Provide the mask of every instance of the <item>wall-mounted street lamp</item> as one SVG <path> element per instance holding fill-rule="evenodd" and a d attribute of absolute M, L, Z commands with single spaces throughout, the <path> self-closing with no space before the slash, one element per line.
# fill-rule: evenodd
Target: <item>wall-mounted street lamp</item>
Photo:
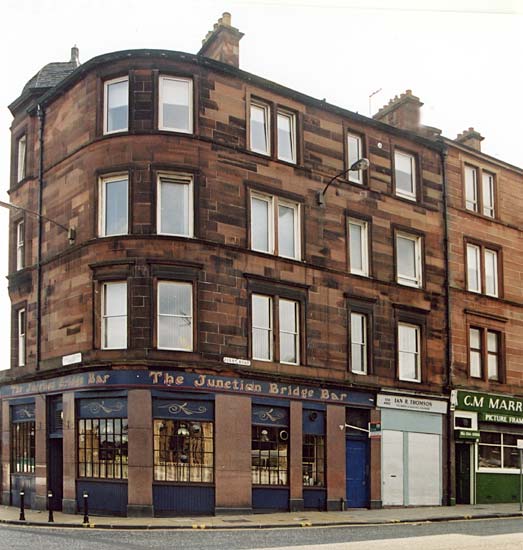
<path fill-rule="evenodd" d="M 352 164 L 351 167 L 337 174 L 331 178 L 322 191 L 317 191 L 317 205 L 324 205 L 325 201 L 324 197 L 327 190 L 334 180 L 352 171 L 364 171 L 368 169 L 370 165 L 369 159 L 365 158 L 361 158 Z"/>
<path fill-rule="evenodd" d="M 18 205 L 2 201 L 0 201 L 0 207 L 12 210 L 22 211 L 26 213 L 49 222 L 57 226 L 63 230 L 68 234 L 68 238 L 70 245 L 74 244 L 76 237 L 76 230 L 73 226 L 68 227 L 48 217 L 37 212 Z"/>

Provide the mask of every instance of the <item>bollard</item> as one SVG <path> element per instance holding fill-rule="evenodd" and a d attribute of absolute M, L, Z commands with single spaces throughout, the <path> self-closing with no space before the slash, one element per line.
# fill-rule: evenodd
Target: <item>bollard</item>
<path fill-rule="evenodd" d="M 87 491 L 83 491 L 83 505 L 84 511 L 83 524 L 89 524 L 88 509 L 88 495 Z"/>
<path fill-rule="evenodd" d="M 20 510 L 19 521 L 24 521 L 26 520 L 25 516 L 24 505 L 24 501 L 25 493 L 24 489 L 21 489 L 19 494 L 20 496 Z"/>
<path fill-rule="evenodd" d="M 340 498 L 340 511 L 345 511 L 346 509 L 346 503 L 344 499 L 342 498 Z"/>
<path fill-rule="evenodd" d="M 52 503 L 53 494 L 51 490 L 48 490 L 47 495 L 48 516 L 48 522 L 54 522 L 53 510 Z"/>

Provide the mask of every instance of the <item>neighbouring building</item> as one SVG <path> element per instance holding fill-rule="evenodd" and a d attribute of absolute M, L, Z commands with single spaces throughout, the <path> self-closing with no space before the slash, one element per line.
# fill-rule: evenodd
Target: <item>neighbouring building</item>
<path fill-rule="evenodd" d="M 509 498 L 510 492 L 489 497 L 496 453 L 509 453 L 515 432 L 489 410 L 491 395 L 480 405 L 481 394 L 522 394 L 516 335 L 520 303 L 518 248 L 518 187 L 522 171 L 479 153 L 463 139 L 454 142 L 419 124 L 420 100 L 407 91 L 371 119 L 239 70 L 239 33 L 225 13 L 196 55 L 165 50 L 132 50 L 101 55 L 80 65 L 75 47 L 70 62 L 49 64 L 33 77 L 10 107 L 13 116 L 10 201 L 43 216 L 13 210 L 10 222 L 9 290 L 12 303 L 11 368 L 0 377 L 2 444 L 2 500 L 17 505 L 21 487 L 32 507 L 44 508 L 48 488 L 54 492 L 53 507 L 75 513 L 87 491 L 91 510 L 101 513 L 143 515 L 449 504 L 456 496 L 455 480 L 465 483 L 453 457 L 479 457 L 477 476 L 469 477 L 476 501 Z M 464 195 L 470 166 L 476 170 L 475 212 Z M 465 444 L 453 439 L 465 430 L 480 432 L 479 443 Z M 512 484 L 512 463 L 501 462 L 500 474 Z M 512 416 L 520 418 L 519 400 L 506 401 Z M 491 203 L 483 186 L 490 173 L 494 179 Z M 370 160 L 368 169 L 348 170 L 361 157 Z M 465 280 L 465 256 L 478 259 Z M 457 403 L 450 403 L 452 389 L 457 389 Z"/>
<path fill-rule="evenodd" d="M 440 131 L 420 124 L 421 101 L 408 91 L 392 101 L 378 113 L 377 118 L 439 141 L 445 145 L 444 161 L 446 198 L 447 273 L 449 324 L 448 346 L 449 384 L 448 389 L 451 393 L 451 411 L 449 433 L 449 502 L 457 504 L 510 502 L 519 500 L 519 459 L 518 440 L 523 440 L 523 349 L 520 336 L 523 320 L 523 247 L 523 170 L 481 152 L 482 136 L 471 127 L 452 140 L 441 137 Z"/>
<path fill-rule="evenodd" d="M 453 390 L 454 441 L 453 460 L 456 492 L 455 497 L 458 503 L 493 503 L 519 500 L 519 462 L 518 439 L 523 441 L 523 348 L 521 337 L 523 326 L 523 170 L 481 153 L 482 136 L 470 127 L 453 141 L 447 140 L 447 172 L 451 321 L 451 381 Z"/>

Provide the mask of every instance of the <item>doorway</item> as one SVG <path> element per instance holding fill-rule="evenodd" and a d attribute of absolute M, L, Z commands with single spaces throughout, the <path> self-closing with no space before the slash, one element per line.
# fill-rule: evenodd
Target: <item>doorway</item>
<path fill-rule="evenodd" d="M 346 443 L 346 488 L 347 508 L 358 508 L 367 507 L 369 503 L 368 462 L 369 457 L 368 446 L 368 439 L 357 438 L 347 438 Z"/>
<path fill-rule="evenodd" d="M 53 496 L 51 502 L 52 510 L 62 510 L 63 488 L 63 405 L 61 396 L 51 396 L 48 402 L 48 489 L 52 492 Z"/>
<path fill-rule="evenodd" d="M 471 478 L 473 470 L 471 466 L 472 458 L 472 445 L 465 443 L 456 443 L 455 450 L 456 476 L 456 504 L 473 504 L 472 492 L 473 488 L 473 484 Z"/>

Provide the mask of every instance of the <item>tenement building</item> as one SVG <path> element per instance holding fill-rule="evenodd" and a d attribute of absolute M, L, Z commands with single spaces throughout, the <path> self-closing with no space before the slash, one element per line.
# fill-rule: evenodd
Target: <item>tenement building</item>
<path fill-rule="evenodd" d="M 51 489 L 54 508 L 75 513 L 87 493 L 91 511 L 109 514 L 147 515 L 448 504 L 455 498 L 482 501 L 512 498 L 516 429 L 508 418 L 523 418 L 520 400 L 499 395 L 523 393 L 518 334 L 522 301 L 518 244 L 522 205 L 517 191 L 523 172 L 482 154 L 464 136 L 455 143 L 419 125 L 419 100 L 408 91 L 371 119 L 239 70 L 239 33 L 225 13 L 196 55 L 164 50 L 134 50 L 103 54 L 80 65 L 75 47 L 70 62 L 48 64 L 32 78 L 9 108 L 13 115 L 10 202 L 23 208 L 11 210 L 8 284 L 12 305 L 11 368 L 0 377 L 3 503 L 17 505 L 23 488 L 27 504 L 42 509 Z"/>
<path fill-rule="evenodd" d="M 523 328 L 523 250 L 521 244 L 523 237 L 523 170 L 481 152 L 482 136 L 471 127 L 452 140 L 441 137 L 439 130 L 419 125 L 421 101 L 408 92 L 390 102 L 377 116 L 396 126 L 430 136 L 444 144 L 445 226 L 447 244 L 448 350 L 448 389 L 451 393 L 449 437 L 449 502 L 458 504 L 510 502 L 519 500 L 519 474 L 520 470 L 518 440 L 523 440 L 523 348 L 520 335 Z"/>

